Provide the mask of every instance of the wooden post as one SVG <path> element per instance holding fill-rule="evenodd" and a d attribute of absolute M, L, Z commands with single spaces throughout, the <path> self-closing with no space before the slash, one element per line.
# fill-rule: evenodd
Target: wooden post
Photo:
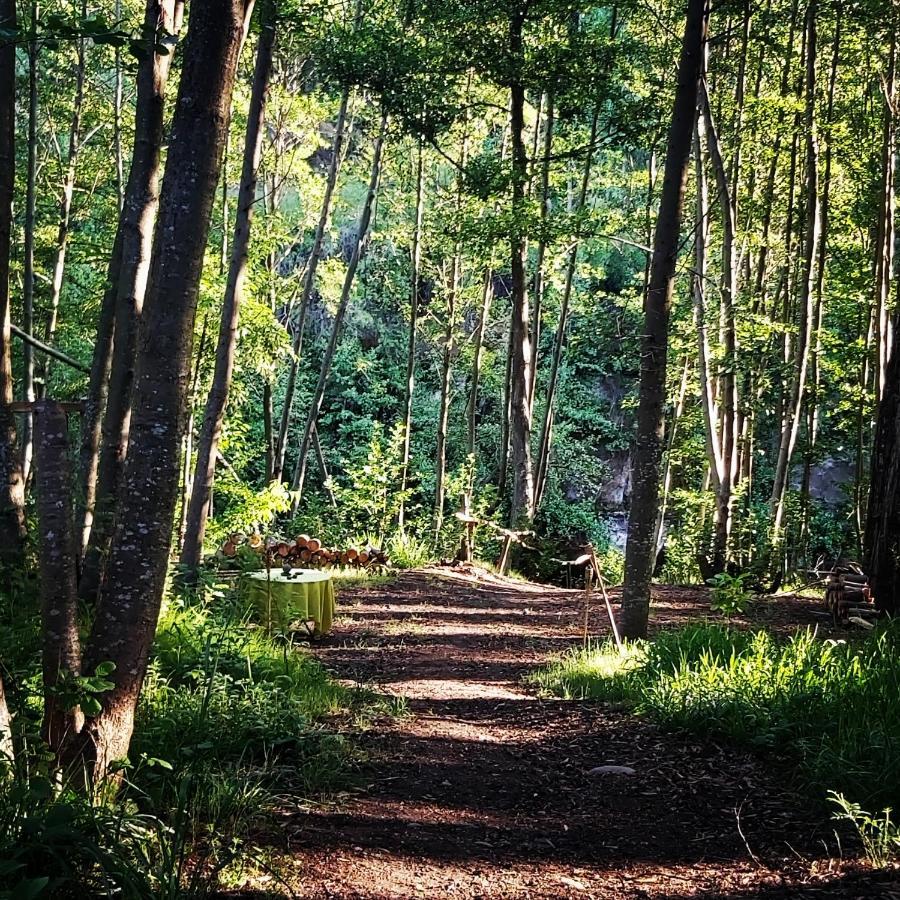
<path fill-rule="evenodd" d="M 583 646 L 586 650 L 588 644 L 589 616 L 591 595 L 592 591 L 593 573 L 592 567 L 585 567 L 585 600 L 584 611 L 583 634 Z"/>
<path fill-rule="evenodd" d="M 620 653 L 624 653 L 624 647 L 617 626 L 609 597 L 604 582 L 594 548 L 590 547 L 590 555 L 593 569 L 595 573 L 603 595 L 608 616 L 615 642 Z"/>

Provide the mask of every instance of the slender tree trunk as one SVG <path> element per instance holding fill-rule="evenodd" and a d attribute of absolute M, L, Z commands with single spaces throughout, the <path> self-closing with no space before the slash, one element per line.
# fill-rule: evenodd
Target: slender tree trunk
<path fill-rule="evenodd" d="M 67 416 L 55 401 L 42 400 L 35 414 L 36 449 L 35 453 L 37 500 L 39 531 L 40 586 L 42 613 L 44 712 L 42 736 L 52 750 L 57 753 L 69 739 L 81 729 L 84 719 L 78 709 L 69 709 L 60 702 L 57 689 L 62 678 L 80 675 L 81 651 L 79 633 L 76 573 L 77 558 Z"/>
<path fill-rule="evenodd" d="M 644 304 L 645 324 L 641 352 L 641 369 L 636 447 L 633 465 L 633 492 L 629 521 L 622 606 L 622 632 L 628 639 L 646 636 L 649 611 L 651 577 L 655 557 L 654 536 L 658 502 L 664 421 L 669 313 L 673 291 L 685 192 L 696 114 L 706 29 L 705 0 L 689 0 L 679 66 L 673 114 L 669 131 L 660 204 L 655 233 L 649 285 Z"/>
<path fill-rule="evenodd" d="M 701 109 L 712 163 L 716 179 L 719 205 L 722 212 L 722 226 L 721 328 L 723 351 L 723 366 L 718 375 L 719 394 L 721 407 L 719 447 L 721 454 L 721 465 L 717 482 L 716 522 L 713 542 L 711 571 L 716 574 L 724 570 L 728 555 L 728 543 L 731 531 L 734 491 L 739 478 L 739 457 L 740 435 L 739 400 L 736 374 L 738 370 L 735 304 L 738 293 L 739 268 L 736 236 L 737 218 L 736 185 L 732 183 L 722 154 L 708 93 L 702 81 L 701 86 Z"/>
<path fill-rule="evenodd" d="M 114 293 L 114 326 L 111 351 L 98 345 L 92 368 L 91 382 L 102 380 L 105 372 L 107 385 L 99 444 L 99 461 L 94 465 L 89 455 L 94 441 L 93 431 L 85 436 L 92 446 L 82 445 L 82 470 L 89 481 L 93 481 L 92 502 L 85 506 L 84 531 L 87 535 L 78 595 L 84 600 L 92 603 L 98 593 L 113 531 L 120 486 L 129 440 L 136 348 L 151 265 L 151 253 L 159 196 L 159 175 L 167 81 L 172 52 L 147 56 L 139 64 L 135 118 L 135 141 L 117 242 L 109 272 L 109 290 Z M 173 36 L 180 30 L 183 13 L 182 0 L 148 0 L 144 22 L 144 35 L 155 35 L 158 22 Z M 107 315 L 105 298 L 100 320 Z M 96 476 L 90 476 L 96 464 Z"/>
<path fill-rule="evenodd" d="M 531 452 L 532 409 L 531 392 L 532 349 L 529 336 L 530 320 L 526 278 L 526 237 L 523 231 L 523 218 L 527 177 L 527 160 L 524 139 L 524 115 L 525 87 L 515 76 L 510 85 L 510 129 L 512 160 L 512 228 L 510 235 L 512 295 L 510 386 L 510 451 L 513 487 L 510 508 L 510 523 L 514 526 L 532 521 L 534 516 L 534 485 Z M 524 13 L 518 9 L 509 18 L 509 48 L 513 59 L 519 60 L 524 52 L 523 33 Z"/>
<path fill-rule="evenodd" d="M 876 403 L 881 396 L 891 341 L 890 307 L 894 260 L 895 178 L 896 159 L 895 128 L 896 30 L 891 28 L 891 41 L 887 76 L 884 85 L 885 97 L 881 164 L 882 180 L 875 251 L 875 333 L 876 363 L 874 369 Z"/>
<path fill-rule="evenodd" d="M 120 47 L 116 46 L 114 52 L 114 68 L 115 72 L 114 91 L 114 119 L 113 123 L 118 209 L 120 215 L 124 206 L 125 192 L 124 160 L 122 134 L 123 84 L 122 60 Z M 119 23 L 122 17 L 122 0 L 115 0 L 114 9 L 115 21 Z"/>
<path fill-rule="evenodd" d="M 408 483 L 411 443 L 413 402 L 415 383 L 415 358 L 416 354 L 422 250 L 422 227 L 424 212 L 424 164 L 423 143 L 421 137 L 418 141 L 416 169 L 416 195 L 411 249 L 410 318 L 408 335 L 406 380 L 404 402 L 404 424 L 401 481 L 401 500 L 397 524 L 402 532 L 405 525 L 405 501 L 402 499 Z"/>
<path fill-rule="evenodd" d="M 544 126 L 543 157 L 541 167 L 541 196 L 540 221 L 542 228 L 538 243 L 534 279 L 534 298 L 531 335 L 532 352 L 531 383 L 529 388 L 532 418 L 534 411 L 534 400 L 537 378 L 538 360 L 541 331 L 542 304 L 545 288 L 545 275 L 544 270 L 547 245 L 546 227 L 550 209 L 550 170 L 551 164 L 554 121 L 554 102 L 552 94 L 547 94 L 547 109 Z"/>
<path fill-rule="evenodd" d="M 282 480 L 294 398 L 296 390 L 296 381 L 301 352 L 307 312 L 314 288 L 316 271 L 322 252 L 322 247 L 330 218 L 334 193 L 341 163 L 350 90 L 346 87 L 342 94 L 336 123 L 332 154 L 320 215 L 304 277 L 300 298 L 298 320 L 292 346 L 293 355 L 287 381 L 278 438 L 276 444 L 274 476 L 275 480 Z"/>
<path fill-rule="evenodd" d="M 195 425 L 195 411 L 197 404 L 201 364 L 205 356 L 208 330 L 208 318 L 205 314 L 201 326 L 199 342 L 194 357 L 194 368 L 187 403 L 188 412 L 184 438 L 181 472 L 181 504 L 178 546 L 179 556 L 184 545 L 187 523 L 187 519 L 193 481 L 193 445 Z M 212 515 L 213 506 L 211 492 L 208 514 Z"/>
<path fill-rule="evenodd" d="M 535 509 L 539 508 L 545 494 L 549 476 L 549 464 L 552 439 L 552 428 L 555 412 L 555 403 L 563 354 L 565 346 L 568 321 L 568 315 L 576 270 L 579 244 L 576 240 L 569 252 L 559 318 L 547 386 L 545 392 L 545 403 L 543 423 L 538 448 L 535 481 Z M 592 118 L 588 151 L 585 160 L 580 189 L 574 211 L 579 212 L 584 208 L 587 198 L 599 119 L 599 108 L 595 108 Z"/>
<path fill-rule="evenodd" d="M 449 417 L 451 399 L 452 371 L 455 348 L 456 320 L 459 294 L 462 278 L 462 266 L 461 245 L 457 240 L 452 259 L 447 304 L 447 318 L 442 359 L 440 403 L 437 432 L 436 463 L 436 481 L 434 526 L 436 541 L 439 537 L 443 526 L 444 515 Z M 468 163 L 468 117 L 463 124 L 462 146 L 460 150 L 459 173 L 457 177 L 456 208 L 457 219 L 461 213 L 463 198 L 463 174 Z M 467 97 L 471 87 L 470 76 Z"/>
<path fill-rule="evenodd" d="M 67 158 L 62 187 L 56 245 L 56 252 L 52 275 L 49 313 L 44 332 L 44 342 L 52 346 L 57 326 L 59 306 L 63 284 L 70 231 L 72 204 L 76 180 L 78 158 L 81 148 L 81 133 L 85 78 L 85 40 L 80 38 L 77 42 L 77 60 L 75 70 L 75 89 L 73 111 L 69 133 Z M 42 397 L 46 390 L 49 371 L 49 356 L 42 359 L 42 372 L 40 390 Z M 86 13 L 86 6 L 82 5 L 82 14 Z"/>
<path fill-rule="evenodd" d="M 467 455 L 474 460 L 476 449 L 478 396 L 478 392 L 484 353 L 484 338 L 490 315 L 490 310 L 493 298 L 493 267 L 490 263 L 485 269 L 482 286 L 481 303 L 475 339 L 471 380 L 467 409 Z"/>
<path fill-rule="evenodd" d="M 195 0 L 192 5 L 178 97 L 171 128 L 167 161 L 138 351 L 130 436 L 131 447 L 122 484 L 120 509 L 97 613 L 86 650 L 84 669 L 91 672 L 100 661 L 114 662 L 113 688 L 100 696 L 102 712 L 87 721 L 79 747 L 85 767 L 94 779 L 106 777 L 110 762 L 126 757 L 133 728 L 134 714 L 156 628 L 169 558 L 178 483 L 179 455 L 186 417 L 186 403 L 191 371 L 191 349 L 200 280 L 227 127 L 231 96 L 248 7 L 242 0 Z"/>
<path fill-rule="evenodd" d="M 184 544 L 180 561 L 189 578 L 195 574 L 201 558 L 207 522 L 207 515 L 218 446 L 233 373 L 240 309 L 243 298 L 249 258 L 249 246 L 253 207 L 256 200 L 258 171 L 261 158 L 265 119 L 266 100 L 272 68 L 275 33 L 275 25 L 271 0 L 263 0 L 267 4 L 260 9 L 261 23 L 248 115 L 241 180 L 232 241 L 228 278 L 222 311 L 213 378 L 198 442 L 197 459 L 188 510 Z"/>
<path fill-rule="evenodd" d="M 24 504 L 24 486 L 16 425 L 12 411 L 13 393 L 11 350 L 10 267 L 12 219 L 15 178 L 15 45 L 11 40 L 0 44 L 0 566 L 7 565 L 14 567 L 20 565 L 25 533 Z M 15 0 L 0 0 L 0 27 L 16 31 Z"/>
<path fill-rule="evenodd" d="M 356 241 L 343 283 L 341 296 L 332 327 L 332 332 L 321 364 L 319 376 L 307 416 L 306 423 L 292 479 L 292 490 L 296 492 L 292 505 L 292 512 L 296 513 L 302 495 L 307 459 L 311 443 L 313 430 L 316 426 L 333 360 L 350 300 L 355 275 L 360 261 L 366 250 L 373 208 L 380 180 L 382 156 L 388 121 L 388 113 L 383 109 L 378 134 L 375 143 L 369 184 L 358 226 Z"/>
<path fill-rule="evenodd" d="M 662 483 L 662 496 L 660 501 L 656 524 L 654 541 L 657 556 L 663 546 L 663 539 L 668 499 L 671 490 L 673 469 L 672 462 L 672 453 L 678 431 L 678 424 L 684 413 L 690 369 L 690 357 L 686 355 L 671 424 L 668 428 L 668 436 L 666 442 Z"/>
<path fill-rule="evenodd" d="M 805 122 L 807 131 L 806 222 L 804 272 L 799 303 L 798 345 L 796 351 L 790 398 L 781 439 L 770 501 L 773 531 L 777 538 L 782 527 L 785 494 L 791 460 L 797 441 L 805 395 L 814 316 L 815 287 L 821 231 L 818 162 L 818 139 L 816 131 L 815 100 L 817 44 L 816 24 L 817 0 L 811 0 L 807 8 L 806 37 L 806 105 Z"/>
<path fill-rule="evenodd" d="M 5 780 L 9 774 L 4 767 L 11 767 L 15 759 L 14 743 L 12 729 L 12 718 L 8 704 L 2 677 L 0 675 L 0 780 Z"/>
<path fill-rule="evenodd" d="M 29 102 L 27 136 L 26 191 L 24 221 L 22 324 L 24 332 L 30 336 L 34 336 L 35 237 L 35 227 L 37 152 L 38 74 L 38 52 L 37 33 L 39 10 L 37 0 L 33 0 L 31 10 L 31 21 L 32 37 L 28 46 L 28 68 Z M 33 416 L 27 412 L 23 418 L 22 443 L 22 475 L 24 483 L 28 484 L 33 454 Z M 35 372 L 33 347 L 26 342 L 23 346 L 23 363 L 22 396 L 27 403 L 35 400 L 34 378 Z"/>

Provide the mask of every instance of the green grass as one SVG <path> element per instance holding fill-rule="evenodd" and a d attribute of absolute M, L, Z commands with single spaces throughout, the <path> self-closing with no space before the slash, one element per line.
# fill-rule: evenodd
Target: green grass
<path fill-rule="evenodd" d="M 654 642 L 633 644 L 623 656 L 609 643 L 571 652 L 532 677 L 546 693 L 572 698 L 600 700 L 622 704 L 672 727 L 723 737 L 752 748 L 776 751 L 800 763 L 795 770 L 802 786 L 820 797 L 832 789 L 865 806 L 896 807 L 900 797 L 900 626 L 884 628 L 858 644 L 821 640 L 808 630 L 782 641 L 765 632 L 740 632 L 716 625 L 697 625 L 659 635 Z"/>
<path fill-rule="evenodd" d="M 237 594 L 214 590 L 202 604 L 170 600 L 161 617 L 151 663 L 137 712 L 134 736 L 119 795 L 107 803 L 91 803 L 74 791 L 54 788 L 53 763 L 39 739 L 41 700 L 38 618 L 27 597 L 19 597 L 14 610 L 7 601 L 0 609 L 0 623 L 10 623 L 0 640 L 8 686 L 12 684 L 19 752 L 16 770 L 5 779 L 0 771 L 0 896 L 44 897 L 81 892 L 87 895 L 158 898 L 203 896 L 259 856 L 250 836 L 272 827 L 273 808 L 325 797 L 350 784 L 359 757 L 346 733 L 349 726 L 363 726 L 375 715 L 400 713 L 399 705 L 363 690 L 344 687 L 334 681 L 308 652 L 253 625 Z"/>

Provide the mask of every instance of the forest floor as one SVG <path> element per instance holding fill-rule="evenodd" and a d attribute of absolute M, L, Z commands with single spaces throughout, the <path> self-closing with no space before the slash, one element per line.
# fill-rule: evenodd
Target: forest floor
<path fill-rule="evenodd" d="M 315 654 L 341 681 L 407 699 L 409 715 L 379 720 L 353 737 L 364 753 L 360 788 L 328 804 L 283 810 L 280 833 L 272 845 L 280 875 L 300 898 L 635 898 L 900 897 L 898 873 L 876 875 L 857 862 L 852 845 L 838 840 L 826 810 L 789 791 L 789 764 L 693 736 L 665 732 L 647 720 L 600 704 L 540 698 L 523 683 L 523 677 L 581 639 L 584 594 L 457 570 L 436 568 L 402 575 L 390 583 L 342 590 L 334 632 L 316 646 Z M 708 593 L 700 588 L 655 587 L 652 629 L 670 627 L 709 616 Z M 816 601 L 788 597 L 759 606 L 736 624 L 757 624 L 781 631 L 823 622 Z M 604 635 L 609 629 L 601 601 L 591 612 L 591 635 Z M 607 764 L 632 767 L 635 775 L 596 775 L 590 770 Z"/>

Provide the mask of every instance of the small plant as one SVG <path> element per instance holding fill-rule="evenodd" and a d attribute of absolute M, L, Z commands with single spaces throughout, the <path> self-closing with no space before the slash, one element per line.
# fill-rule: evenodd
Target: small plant
<path fill-rule="evenodd" d="M 727 616 L 744 614 L 750 602 L 751 597 L 745 586 L 746 574 L 732 575 L 723 571 L 706 582 L 712 587 L 710 604 L 712 609 Z"/>
<path fill-rule="evenodd" d="M 408 569 L 417 568 L 425 565 L 431 560 L 432 554 L 431 549 L 427 544 L 408 532 L 397 532 L 388 539 L 386 547 L 388 558 L 391 565 L 401 569 Z"/>
<path fill-rule="evenodd" d="M 872 814 L 862 809 L 859 804 L 851 802 L 842 794 L 829 791 L 829 799 L 838 808 L 833 816 L 834 820 L 851 822 L 861 840 L 866 857 L 875 868 L 887 867 L 900 852 L 900 825 L 891 820 L 891 807 L 883 809 L 880 814 Z"/>

